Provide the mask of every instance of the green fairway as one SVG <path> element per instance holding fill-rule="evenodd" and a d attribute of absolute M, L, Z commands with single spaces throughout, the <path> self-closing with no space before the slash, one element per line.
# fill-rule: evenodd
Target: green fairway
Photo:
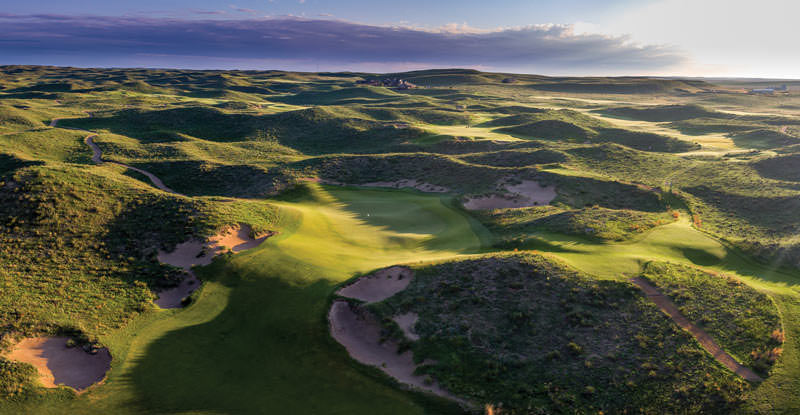
<path fill-rule="evenodd" d="M 301 201 L 280 203 L 296 220 L 296 226 L 269 240 L 257 249 L 211 265 L 199 274 L 206 282 L 195 304 L 183 312 L 165 311 L 141 318 L 137 323 L 105 339 L 116 359 L 107 384 L 74 401 L 45 400 L 37 413 L 154 413 L 359 413 L 410 414 L 458 412 L 456 407 L 394 388 L 377 370 L 367 370 L 350 361 L 343 349 L 330 339 L 325 321 L 328 299 L 335 285 L 359 272 L 397 263 L 424 261 L 475 252 L 481 248 L 481 226 L 448 205 L 449 198 L 399 191 L 333 189 L 314 185 Z M 12 406 L 8 414 L 20 409 Z"/>
<path fill-rule="evenodd" d="M 0 414 L 138 414 L 143 413 L 432 414 L 461 412 L 455 404 L 404 389 L 377 369 L 357 364 L 329 334 L 326 316 L 336 288 L 347 280 L 386 266 L 406 263 L 416 270 L 467 262 L 507 256 L 540 257 L 542 273 L 559 272 L 544 264 L 550 260 L 581 273 L 587 284 L 613 286 L 620 291 L 587 290 L 647 302 L 628 281 L 656 264 L 669 263 L 674 303 L 693 311 L 687 319 L 725 337 L 716 341 L 744 365 L 768 356 L 762 383 L 748 385 L 731 399 L 743 414 L 800 413 L 800 175 L 800 93 L 758 96 L 704 81 L 640 78 L 552 78 L 530 75 L 489 74 L 470 70 L 414 71 L 401 77 L 424 87 L 404 90 L 362 84 L 376 74 L 50 68 L 0 67 L 0 281 L 0 353 L 6 354 L 22 337 L 65 336 L 112 351 L 112 369 L 106 381 L 83 394 L 40 388 L 32 368 L 0 357 Z M 594 379 L 599 366 L 645 380 L 653 369 L 661 389 L 605 376 L 651 403 L 710 397 L 708 390 L 685 388 L 733 376 L 723 367 L 698 383 L 690 370 L 674 378 L 635 359 L 679 353 L 682 364 L 692 366 L 692 356 L 664 345 L 639 353 L 639 336 L 608 301 L 597 309 L 621 328 L 617 345 L 629 344 L 628 367 L 606 362 L 593 368 L 591 360 L 608 355 L 573 357 L 575 377 L 559 370 L 564 360 L 550 360 L 552 381 Z M 190 239 L 205 239 L 238 224 L 249 224 L 256 233 L 278 232 L 257 248 L 220 258 L 195 272 L 204 282 L 185 309 L 160 310 L 153 303 L 154 293 L 181 280 L 180 270 L 158 262 L 158 253 Z M 616 392 L 576 389 L 571 402 L 533 371 L 518 382 L 564 412 L 594 413 L 607 397 L 630 412 L 649 413 Z M 522 326 L 503 326 L 504 318 L 520 313 L 468 290 L 450 299 L 448 287 L 433 286 L 442 296 L 437 305 L 487 301 L 486 323 L 498 343 L 517 338 Z M 530 181 L 556 195 L 543 206 L 504 210 L 466 211 L 462 205 L 471 198 L 519 198 L 513 187 Z M 475 382 L 471 398 L 490 403 L 482 388 L 499 379 L 514 352 L 464 357 L 472 363 L 500 362 L 464 376 Z M 526 312 L 556 316 L 573 311 L 557 300 L 547 304 L 523 295 L 513 298 Z M 588 325 L 580 336 L 565 329 L 563 340 L 601 344 L 612 338 Z M 742 290 L 738 303 L 718 284 L 739 279 L 764 295 Z M 511 297 L 517 292 L 498 270 L 491 293 Z M 158 191 L 144 175 L 114 163 L 123 163 L 154 175 L 179 195 Z M 768 329 L 747 331 L 748 318 L 758 313 L 771 319 Z M 678 328 L 654 308 L 648 320 L 681 336 Z M 681 284 L 694 275 L 729 275 L 715 284 Z M 106 164 L 93 162 L 85 131 L 91 131 Z M 381 184 L 447 191 L 439 194 L 369 186 Z M 561 343 L 522 363 L 529 365 L 553 352 L 569 353 Z M 466 280 L 456 271 L 450 277 L 454 291 Z M 691 368 L 699 373 L 717 362 L 705 355 L 706 362 Z M 430 297 L 415 292 L 410 301 L 424 302 Z M 485 274 L 477 272 L 469 278 L 481 284 Z M 547 337 L 551 329 L 525 335 Z M 743 300 L 758 298 L 758 308 Z"/>
<path fill-rule="evenodd" d="M 796 317 L 800 315 L 800 276 L 798 272 L 778 269 L 754 262 L 737 251 L 730 249 L 715 239 L 693 228 L 684 215 L 678 222 L 653 229 L 637 240 L 620 243 L 598 243 L 558 234 L 540 234 L 541 240 L 548 242 L 537 248 L 551 252 L 579 269 L 602 278 L 613 279 L 627 279 L 638 274 L 643 264 L 649 261 L 659 260 L 691 264 L 740 278 L 751 286 L 771 295 L 783 318 L 784 329 L 787 333 L 783 357 L 775 366 L 768 378 L 753 390 L 742 413 L 796 413 L 800 408 L 795 398 L 796 391 L 800 390 L 800 358 L 797 337 L 800 333 L 800 325 Z"/>

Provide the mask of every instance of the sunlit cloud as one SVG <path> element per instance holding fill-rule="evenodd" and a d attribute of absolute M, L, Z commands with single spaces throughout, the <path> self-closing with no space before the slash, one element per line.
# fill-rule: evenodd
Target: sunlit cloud
<path fill-rule="evenodd" d="M 630 37 L 577 33 L 571 25 L 546 24 L 488 30 L 473 28 L 466 24 L 451 24 L 436 28 L 367 25 L 338 20 L 289 17 L 237 20 L 197 20 L 130 17 L 62 16 L 50 15 L 0 16 L 0 59 L 7 63 L 33 62 L 34 58 L 57 57 L 65 54 L 84 59 L 87 66 L 102 61 L 103 65 L 126 66 L 136 61 L 142 66 L 163 66 L 167 56 L 171 66 L 190 67 L 207 66 L 209 62 L 248 62 L 313 60 L 329 68 L 349 70 L 366 62 L 380 62 L 383 68 L 425 65 L 429 67 L 477 67 L 511 71 L 572 74 L 643 73 L 666 70 L 685 63 L 685 56 L 678 49 L 656 45 L 643 45 L 633 42 Z"/>

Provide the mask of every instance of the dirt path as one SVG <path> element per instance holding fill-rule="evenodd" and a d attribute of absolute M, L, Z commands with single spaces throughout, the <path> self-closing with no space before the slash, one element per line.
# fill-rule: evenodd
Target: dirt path
<path fill-rule="evenodd" d="M 119 162 L 102 159 L 102 150 L 94 143 L 94 139 L 98 135 L 90 131 L 76 128 L 66 127 L 58 127 L 73 130 L 82 131 L 90 134 L 85 137 L 84 141 L 93 151 L 92 161 L 96 164 L 101 164 L 105 162 L 116 164 L 146 176 L 152 182 L 154 186 L 163 191 L 174 194 L 184 196 L 165 185 L 162 180 L 153 174 L 145 170 L 141 169 Z M 57 118 L 50 121 L 50 127 L 57 127 L 57 123 L 60 119 Z"/>
<path fill-rule="evenodd" d="M 92 148 L 93 154 L 92 161 L 97 164 L 102 164 L 103 162 L 107 162 L 119 165 L 144 175 L 152 182 L 154 186 L 166 192 L 178 195 L 180 195 L 179 193 L 166 186 L 158 177 L 148 171 L 131 166 L 120 162 L 103 160 L 102 157 L 102 152 L 98 146 L 94 143 L 93 139 L 98 135 L 93 134 L 86 137 L 85 140 L 86 144 Z"/>
<path fill-rule="evenodd" d="M 111 356 L 107 348 L 100 349 L 94 354 L 87 353 L 80 347 L 67 348 L 67 337 L 41 337 L 39 338 L 27 338 L 18 343 L 6 357 L 12 360 L 28 363 L 34 366 L 40 374 L 40 381 L 46 388 L 54 388 L 62 384 L 80 391 L 102 380 L 110 368 Z"/>
<path fill-rule="evenodd" d="M 654 303 L 676 323 L 682 328 L 692 334 L 701 345 L 705 349 L 720 363 L 732 371 L 746 380 L 753 382 L 759 382 L 764 380 L 748 368 L 742 365 L 726 352 L 721 347 L 711 336 L 703 330 L 692 323 L 682 315 L 677 307 L 669 298 L 665 296 L 655 287 L 642 277 L 637 277 L 630 280 L 641 289 L 648 298 Z"/>

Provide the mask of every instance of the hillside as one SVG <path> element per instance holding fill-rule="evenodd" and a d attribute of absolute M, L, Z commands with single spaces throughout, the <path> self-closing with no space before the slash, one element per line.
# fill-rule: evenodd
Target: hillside
<path fill-rule="evenodd" d="M 617 413 L 792 414 L 800 411 L 798 343 L 800 257 L 799 96 L 793 91 L 767 98 L 697 80 L 637 77 L 554 77 L 447 69 L 387 74 L 72 68 L 3 65 L 0 70 L 0 281 L 6 295 L 0 296 L 0 414 L 284 413 L 411 414 L 512 413 Z M 85 387 L 59 386 L 46 360 L 22 361 L 27 345 L 53 344 L 57 352 L 90 359 L 107 354 L 110 364 Z M 342 288 L 391 266 L 410 270 L 403 289 L 371 303 L 339 294 Z M 340 343 L 330 310 L 351 310 L 374 337 Z M 382 347 L 391 353 L 369 358 L 352 353 L 352 343 Z M 410 89 L 367 84 L 365 80 L 388 78 L 414 83 Z M 155 302 L 177 288 L 173 309 Z M 401 327 L 392 318 L 410 313 L 420 318 Z M 163 259 L 182 258 L 181 266 Z"/>

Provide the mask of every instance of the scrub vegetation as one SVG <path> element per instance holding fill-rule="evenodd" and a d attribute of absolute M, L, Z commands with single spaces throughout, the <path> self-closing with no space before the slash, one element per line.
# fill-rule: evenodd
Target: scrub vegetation
<path fill-rule="evenodd" d="M 800 178 L 796 175 L 800 151 L 800 97 L 794 91 L 770 96 L 746 95 L 736 83 L 640 78 L 555 78 L 453 69 L 390 74 L 104 69 L 4 66 L 0 74 L 0 356 L 23 337 L 61 335 L 108 348 L 113 358 L 109 379 L 83 393 L 40 387 L 33 367 L 0 357 L 0 413 L 344 413 L 428 414 L 481 412 L 486 404 L 504 413 L 709 413 L 795 413 L 800 411 L 800 325 L 800 214 Z M 419 342 L 401 341 L 423 365 L 419 371 L 465 401 L 465 405 L 406 389 L 377 369 L 358 364 L 329 334 L 325 316 L 338 286 L 357 276 L 394 264 L 409 264 L 417 275 L 407 290 L 368 308 L 383 318 L 404 310 L 419 313 Z M 255 234 L 276 233 L 254 250 L 217 257 L 212 264 L 194 270 L 203 283 L 187 308 L 163 310 L 152 304 L 155 290 L 176 285 L 181 271 L 157 262 L 157 252 L 240 223 L 251 225 Z M 644 276 L 735 359 L 764 378 L 750 383 L 729 372 L 628 280 Z M 394 89 L 357 83 L 378 76 L 402 78 L 422 88 Z M 85 138 L 91 134 L 106 163 L 95 164 Z M 176 193 L 161 191 L 148 177 L 117 162 L 151 173 Z M 388 338 L 402 333 L 388 321 L 384 328 Z M 478 198 L 486 209 L 466 210 Z"/>

